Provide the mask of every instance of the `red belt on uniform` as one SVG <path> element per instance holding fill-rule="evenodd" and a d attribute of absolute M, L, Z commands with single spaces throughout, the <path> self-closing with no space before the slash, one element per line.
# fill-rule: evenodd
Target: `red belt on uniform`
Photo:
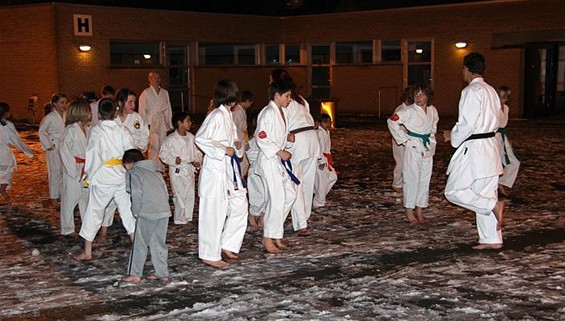
<path fill-rule="evenodd" d="M 329 171 L 333 171 L 334 168 L 333 163 L 334 165 L 332 154 L 330 153 L 323 153 L 323 156 L 326 157 Z"/>
<path fill-rule="evenodd" d="M 86 159 L 82 158 L 75 156 L 74 158 L 76 163 L 79 164 L 84 164 L 85 162 L 85 160 Z M 84 174 L 85 168 L 83 165 L 81 172 L 81 174 L 80 178 L 84 177 Z"/>

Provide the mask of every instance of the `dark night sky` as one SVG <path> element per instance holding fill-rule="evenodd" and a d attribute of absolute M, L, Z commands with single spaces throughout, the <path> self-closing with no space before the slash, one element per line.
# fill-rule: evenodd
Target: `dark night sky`
<path fill-rule="evenodd" d="M 168 0 L 154 1 L 143 0 L 62 0 L 55 2 L 66 3 L 76 3 L 109 6 L 134 7 L 189 11 L 263 15 L 276 16 L 289 16 L 354 11 L 373 10 L 414 6 L 447 4 L 469 2 L 488 1 L 490 0 Z M 48 2 L 54 2 L 43 0 L 0 0 L 0 5 L 15 5 Z"/>

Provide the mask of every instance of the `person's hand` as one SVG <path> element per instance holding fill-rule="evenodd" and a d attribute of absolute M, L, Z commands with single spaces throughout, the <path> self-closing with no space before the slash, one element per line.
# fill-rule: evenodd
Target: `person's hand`
<path fill-rule="evenodd" d="M 287 141 L 294 143 L 295 141 L 295 135 L 293 133 L 289 133 L 287 136 Z"/>
<path fill-rule="evenodd" d="M 290 152 L 283 150 L 279 150 L 279 152 L 277 152 L 277 154 L 282 160 L 286 161 L 290 159 L 292 155 Z"/>
<path fill-rule="evenodd" d="M 242 145 L 242 142 L 240 141 L 235 141 L 234 144 L 236 148 L 237 149 L 241 149 Z"/>
<path fill-rule="evenodd" d="M 182 161 L 180 157 L 177 156 L 175 160 L 175 164 L 179 165 L 179 163 L 180 165 Z"/>
<path fill-rule="evenodd" d="M 231 157 L 232 156 L 235 154 L 235 149 L 232 147 L 227 147 L 225 153 L 227 155 Z"/>
<path fill-rule="evenodd" d="M 192 163 L 195 168 L 199 169 L 201 165 L 199 162 L 194 162 Z"/>

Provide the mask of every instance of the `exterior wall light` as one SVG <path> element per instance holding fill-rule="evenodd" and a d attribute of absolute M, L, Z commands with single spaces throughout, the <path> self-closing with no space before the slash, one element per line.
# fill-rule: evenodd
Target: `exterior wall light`
<path fill-rule="evenodd" d="M 467 47 L 467 43 L 465 42 L 456 42 L 455 45 L 456 48 L 461 49 L 462 49 Z"/>
<path fill-rule="evenodd" d="M 423 53 L 423 49 L 419 48 L 417 48 L 416 50 L 415 48 L 415 52 L 418 54 L 419 54 Z"/>
<path fill-rule="evenodd" d="M 80 45 L 79 48 L 80 51 L 83 52 L 89 52 L 91 50 L 91 46 L 89 45 Z"/>
<path fill-rule="evenodd" d="M 143 54 L 143 57 L 147 60 L 151 59 L 151 55 L 149 54 Z"/>

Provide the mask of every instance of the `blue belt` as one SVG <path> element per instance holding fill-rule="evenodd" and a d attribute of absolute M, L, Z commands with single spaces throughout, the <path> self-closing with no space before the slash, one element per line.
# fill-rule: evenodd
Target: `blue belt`
<path fill-rule="evenodd" d="M 290 178 L 296 185 L 300 185 L 300 181 L 299 180 L 292 172 L 292 166 L 290 160 L 286 160 L 281 159 L 283 166 L 286 170 Z"/>
<path fill-rule="evenodd" d="M 241 167 L 240 162 L 237 156 L 234 154 L 231 158 L 231 164 L 233 171 L 233 181 L 235 189 L 236 190 L 238 190 L 237 186 L 237 179 L 235 171 L 234 162 L 237 166 L 237 168 L 241 178 L 241 184 L 243 188 L 246 188 L 246 185 L 243 179 L 241 171 Z"/>

